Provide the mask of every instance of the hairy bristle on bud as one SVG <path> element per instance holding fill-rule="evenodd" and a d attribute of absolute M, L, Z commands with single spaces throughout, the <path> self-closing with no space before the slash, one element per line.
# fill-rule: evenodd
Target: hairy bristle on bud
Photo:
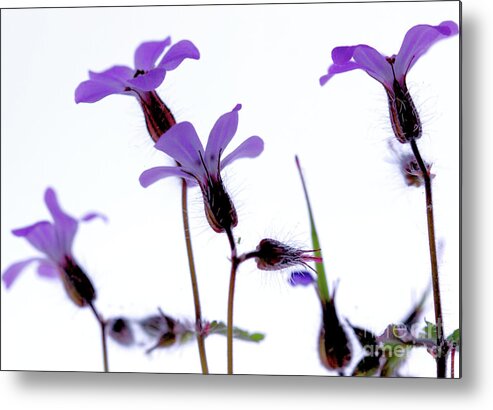
<path fill-rule="evenodd" d="M 256 260 L 258 269 L 263 270 L 279 270 L 290 267 L 299 265 L 306 266 L 308 261 L 321 262 L 322 258 L 317 256 L 307 255 L 307 253 L 314 252 L 314 250 L 303 250 L 296 248 L 290 246 L 273 239 L 266 238 L 260 241 L 260 242 L 256 249 Z"/>

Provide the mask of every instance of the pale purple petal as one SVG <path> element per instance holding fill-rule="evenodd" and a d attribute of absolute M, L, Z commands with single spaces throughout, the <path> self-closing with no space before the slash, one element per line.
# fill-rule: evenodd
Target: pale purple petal
<path fill-rule="evenodd" d="M 190 180 L 195 181 L 194 177 L 191 176 L 183 171 L 180 167 L 166 166 L 156 167 L 147 170 L 143 172 L 139 178 L 140 184 L 145 188 L 146 188 L 157 181 L 164 178 L 171 177 L 177 177 L 184 178 Z"/>
<path fill-rule="evenodd" d="M 155 148 L 160 150 L 172 157 L 185 169 L 196 175 L 201 175 L 205 172 L 201 162 L 201 158 L 204 154 L 203 146 L 193 126 L 190 122 L 182 122 L 171 127 L 158 141 L 155 145 Z"/>
<path fill-rule="evenodd" d="M 2 279 L 7 289 L 9 288 L 19 275 L 27 266 L 33 262 L 38 261 L 44 261 L 44 259 L 37 257 L 33 257 L 35 258 L 30 258 L 13 264 L 5 270 L 2 276 Z"/>
<path fill-rule="evenodd" d="M 361 69 L 381 83 L 387 88 L 392 89 L 393 79 L 393 75 L 391 65 L 387 62 L 386 58 L 373 48 L 366 45 L 358 45 L 356 46 L 347 46 L 337 47 L 332 50 L 332 57 L 334 64 L 329 69 L 328 74 L 320 78 L 321 85 L 325 84 L 333 75 L 344 72 L 356 69 Z"/>
<path fill-rule="evenodd" d="M 161 55 L 167 46 L 168 47 L 171 43 L 171 38 L 167 37 L 164 41 L 154 41 L 142 43 L 135 51 L 134 60 L 135 68 L 141 70 L 147 71 L 155 68 L 155 64 L 157 60 Z"/>
<path fill-rule="evenodd" d="M 164 80 L 166 73 L 165 69 L 157 68 L 153 69 L 146 73 L 129 80 L 126 82 L 133 88 L 142 91 L 150 91 L 154 90 L 161 85 Z"/>
<path fill-rule="evenodd" d="M 88 80 L 83 82 L 76 88 L 75 93 L 75 103 L 93 103 L 98 101 L 110 95 L 122 93 L 124 91 L 124 87 L 115 86 L 114 84 L 110 84 L 98 81 Z"/>
<path fill-rule="evenodd" d="M 56 233 L 58 240 L 58 245 L 65 255 L 71 254 L 72 245 L 78 226 L 77 220 L 64 212 L 61 208 L 58 202 L 55 191 L 51 188 L 47 188 L 45 195 L 45 202 L 53 218 Z"/>
<path fill-rule="evenodd" d="M 80 220 L 84 222 L 88 222 L 93 220 L 96 219 L 100 219 L 107 223 L 108 221 L 108 217 L 103 214 L 96 212 L 89 212 L 80 218 Z"/>
<path fill-rule="evenodd" d="M 63 256 L 63 250 L 59 244 L 54 225 L 47 221 L 42 221 L 32 225 L 22 228 L 12 230 L 12 233 L 16 236 L 25 238 L 32 246 L 46 255 L 51 259 L 56 262 L 60 261 Z"/>
<path fill-rule="evenodd" d="M 238 112 L 241 108 L 241 104 L 237 104 L 232 111 L 222 115 L 216 122 L 210 133 L 207 145 L 205 151 L 205 160 L 208 168 L 211 170 L 217 169 L 220 157 L 235 134 L 238 126 Z"/>
<path fill-rule="evenodd" d="M 289 284 L 293 286 L 301 285 L 302 286 L 307 286 L 312 284 L 316 281 L 313 277 L 309 272 L 305 271 L 294 271 L 296 272 L 292 272 L 290 277 L 288 280 Z"/>
<path fill-rule="evenodd" d="M 96 73 L 98 72 L 89 71 L 89 78 L 92 80 L 123 86 L 125 82 L 129 79 L 134 78 L 135 70 L 127 66 L 114 66 L 102 72 Z"/>
<path fill-rule="evenodd" d="M 373 48 L 365 45 L 360 45 L 354 50 L 353 57 L 354 61 L 360 65 L 367 73 L 388 88 L 392 89 L 392 86 L 394 78 L 391 65 L 390 64 L 383 55 Z"/>
<path fill-rule="evenodd" d="M 403 79 L 409 70 L 423 54 L 425 54 L 432 45 L 441 40 L 454 35 L 458 34 L 458 28 L 457 24 L 451 21 L 446 21 L 437 26 L 425 25 L 418 25 L 413 27 L 407 32 L 395 61 L 395 67 L 396 75 L 399 81 Z"/>
<path fill-rule="evenodd" d="M 328 74 L 325 75 L 321 77 L 319 81 L 321 86 L 322 86 L 330 79 L 335 75 L 341 73 L 349 71 L 356 69 L 362 69 L 361 65 L 351 61 L 341 65 L 334 64 L 330 66 L 328 70 Z"/>
<path fill-rule="evenodd" d="M 40 260 L 40 262 L 37 269 L 37 272 L 40 276 L 51 279 L 60 277 L 60 268 L 49 260 Z"/>
<path fill-rule="evenodd" d="M 252 136 L 246 140 L 241 144 L 221 161 L 221 169 L 225 167 L 234 161 L 241 158 L 254 158 L 258 156 L 263 152 L 264 146 L 264 142 L 260 137 L 256 136 Z"/>
<path fill-rule="evenodd" d="M 172 46 L 166 54 L 158 65 L 158 67 L 163 68 L 168 71 L 172 70 L 176 68 L 181 64 L 183 60 L 187 58 L 199 60 L 200 54 L 198 50 L 193 43 L 187 40 L 182 40 Z"/>

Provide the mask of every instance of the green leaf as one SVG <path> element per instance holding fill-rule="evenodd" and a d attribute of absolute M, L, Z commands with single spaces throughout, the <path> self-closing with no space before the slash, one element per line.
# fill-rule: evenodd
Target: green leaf
<path fill-rule="evenodd" d="M 251 333 L 245 330 L 241 329 L 237 327 L 233 327 L 233 338 L 246 341 L 259 343 L 258 342 L 262 341 L 265 337 L 265 335 L 259 332 Z M 212 321 L 210 327 L 209 334 L 219 334 L 227 337 L 227 327 L 224 322 Z"/>
<path fill-rule="evenodd" d="M 316 228 L 312 210 L 311 205 L 309 198 L 308 193 L 303 174 L 301 168 L 300 162 L 297 156 L 295 156 L 296 163 L 299 173 L 302 184 L 303 189 L 308 211 L 310 223 L 312 241 L 313 249 L 315 250 L 314 255 L 317 257 L 322 257 L 318 235 Z M 317 262 L 315 263 L 317 275 L 317 283 L 320 294 L 321 300 L 327 302 L 331 300 L 324 266 L 323 262 Z"/>
<path fill-rule="evenodd" d="M 454 348 L 457 350 L 460 350 L 460 338 L 461 334 L 460 329 L 455 329 L 454 332 L 447 337 L 447 340 L 452 346 Z"/>

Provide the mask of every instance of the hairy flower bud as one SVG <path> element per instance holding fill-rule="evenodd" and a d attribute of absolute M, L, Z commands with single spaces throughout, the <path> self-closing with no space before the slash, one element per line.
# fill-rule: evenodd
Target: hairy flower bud
<path fill-rule="evenodd" d="M 322 315 L 323 321 L 320 332 L 319 339 L 319 351 L 321 362 L 327 369 L 333 370 L 342 369 L 350 362 L 351 356 L 349 341 L 338 317 L 335 305 L 335 290 L 332 297 L 329 302 L 322 302 Z"/>
<path fill-rule="evenodd" d="M 273 239 L 266 238 L 260 241 L 260 242 L 256 249 L 255 258 L 258 269 L 267 271 L 278 270 L 298 265 L 308 266 L 306 263 L 310 261 L 319 262 L 323 261 L 321 257 L 307 255 L 307 253 L 315 252 L 315 250 L 304 250 L 292 247 Z"/>
<path fill-rule="evenodd" d="M 121 317 L 119 318 L 109 319 L 107 327 L 109 336 L 118 343 L 123 346 L 129 346 L 133 344 L 135 340 L 133 332 L 129 322 L 127 319 Z"/>
<path fill-rule="evenodd" d="M 411 155 L 401 158 L 401 168 L 405 181 L 408 186 L 413 186 L 418 187 L 422 186 L 424 181 L 423 174 L 414 156 Z M 425 163 L 427 171 L 431 179 L 436 175 L 430 174 L 431 164 Z"/>

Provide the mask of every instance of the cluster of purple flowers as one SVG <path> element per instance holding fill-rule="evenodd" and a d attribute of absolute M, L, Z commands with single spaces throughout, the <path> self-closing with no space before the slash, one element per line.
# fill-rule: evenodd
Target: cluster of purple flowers
<path fill-rule="evenodd" d="M 237 131 L 241 103 L 219 117 L 210 131 L 205 148 L 192 124 L 187 121 L 177 123 L 171 111 L 155 90 L 164 82 L 167 72 L 174 70 L 186 59 L 198 60 L 201 56 L 196 46 L 190 40 L 182 40 L 171 46 L 171 38 L 162 40 L 142 43 L 135 51 L 133 68 L 119 64 L 99 73 L 89 71 L 89 80 L 81 82 L 75 91 L 75 103 L 93 103 L 113 94 L 129 95 L 136 98 L 142 109 L 148 131 L 155 148 L 174 160 L 174 164 L 155 167 L 142 172 L 139 179 L 141 186 L 146 188 L 164 178 L 175 177 L 182 179 L 187 187 L 198 187 L 202 195 L 206 219 L 214 232 L 227 234 L 230 240 L 232 259 L 232 284 L 230 289 L 234 290 L 234 276 L 239 265 L 249 259 L 255 259 L 258 269 L 268 271 L 303 268 L 290 273 L 289 280 L 290 285 L 315 286 L 322 308 L 322 322 L 319 338 L 319 352 L 322 364 L 329 369 L 341 370 L 347 367 L 352 356 L 348 337 L 335 306 L 335 288 L 327 301 L 318 289 L 318 280 L 307 269 L 319 274 L 309 263 L 322 263 L 322 257 L 315 253 L 320 249 L 306 250 L 290 246 L 275 239 L 267 238 L 261 240 L 255 250 L 238 256 L 232 230 L 239 224 L 235 205 L 224 184 L 221 171 L 238 159 L 258 157 L 264 151 L 264 140 L 258 136 L 250 136 L 226 155 L 226 151 Z M 419 115 L 406 84 L 406 76 L 419 59 L 437 42 L 458 33 L 458 26 L 454 22 L 446 21 L 436 26 L 418 25 L 408 31 L 397 55 L 385 56 L 372 47 L 364 44 L 336 47 L 332 51 L 332 62 L 327 73 L 320 78 L 320 84 L 324 85 L 337 74 L 360 69 L 382 84 L 387 95 L 390 121 L 397 141 L 402 144 L 412 143 L 421 137 L 422 127 Z M 54 222 L 42 221 L 11 231 L 15 236 L 24 238 L 43 255 L 16 262 L 5 270 L 1 279 L 9 289 L 23 270 L 33 263 L 37 263 L 37 272 L 41 277 L 61 279 L 68 296 L 78 307 L 90 306 L 104 327 L 109 326 L 109 335 L 122 345 L 130 345 L 134 340 L 127 320 L 121 317 L 104 322 L 95 309 L 96 290 L 73 254 L 73 243 L 80 221 L 89 221 L 98 217 L 107 220 L 103 215 L 93 212 L 77 219 L 62 211 L 53 188 L 47 188 L 44 200 Z M 170 316 L 161 314 L 157 343 L 150 351 L 158 347 L 166 347 L 185 335 L 203 331 L 201 321 L 197 326 L 185 325 Z M 425 174 L 413 157 L 399 154 L 408 185 L 420 186 Z M 431 165 L 424 163 L 429 176 Z"/>

